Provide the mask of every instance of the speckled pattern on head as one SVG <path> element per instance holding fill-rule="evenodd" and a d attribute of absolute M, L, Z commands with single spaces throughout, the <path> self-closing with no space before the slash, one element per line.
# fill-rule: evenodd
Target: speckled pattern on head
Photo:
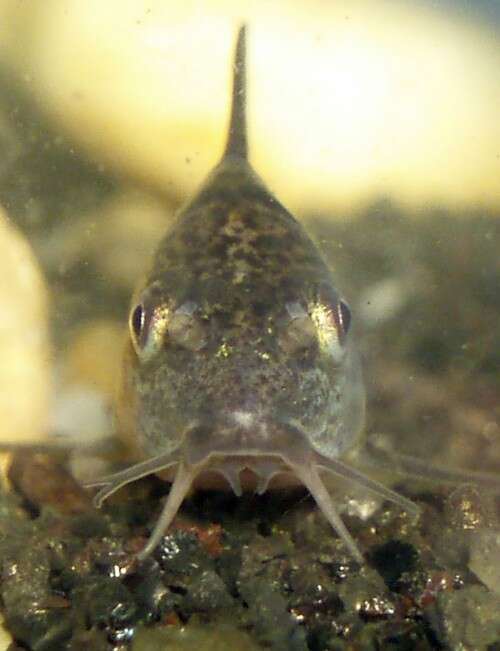
<path fill-rule="evenodd" d="M 195 197 L 183 210 L 159 246 L 144 284 L 135 293 L 130 316 L 130 339 L 124 361 L 119 420 L 135 451 L 146 461 L 95 483 L 104 486 L 96 497 L 98 504 L 121 486 L 147 474 L 175 466 L 176 474 L 166 505 L 141 558 L 153 551 L 196 477 L 210 470 L 221 473 L 236 493 L 241 493 L 240 472 L 250 468 L 257 478 L 257 490 L 262 493 L 277 474 L 290 473 L 307 487 L 356 560 L 363 560 L 359 550 L 343 524 L 317 470 L 323 469 L 362 484 L 365 488 L 413 510 L 413 504 L 343 463 L 340 458 L 357 443 L 364 416 L 364 394 L 359 361 L 351 338 L 349 308 L 336 291 L 331 272 L 305 230 L 274 197 L 253 170 L 247 159 L 245 104 L 245 28 L 241 29 L 237 40 L 229 137 L 223 158 Z"/>
<path fill-rule="evenodd" d="M 170 314 L 187 305 L 193 308 L 191 326 L 203 343 L 195 352 L 169 339 L 168 326 L 162 351 L 146 364 L 138 364 L 135 354 L 130 357 L 134 370 L 134 391 L 140 395 L 146 418 L 157 417 L 158 427 L 138 433 L 141 448 L 151 455 L 179 445 L 186 428 L 197 421 L 207 432 L 207 450 L 227 449 L 227 430 L 234 430 L 234 412 L 251 416 L 255 448 L 259 448 L 259 424 L 292 422 L 298 424 L 325 452 L 337 454 L 353 442 L 339 430 L 336 437 L 325 436 L 328 424 L 337 429 L 337 424 L 349 425 L 349 435 L 353 430 L 350 415 L 340 413 L 344 405 L 346 359 L 335 359 L 314 334 L 309 314 L 319 301 L 329 307 L 333 319 L 339 302 L 329 270 L 304 230 L 265 188 L 246 162 L 238 164 L 232 161 L 219 167 L 199 195 L 181 214 L 177 222 L 159 247 L 142 296 L 151 312 L 160 307 Z M 178 421 L 177 431 L 165 432 L 165 425 L 173 419 Z M 289 313 L 302 308 L 303 314 Z M 363 413 L 359 407 L 356 418 Z"/>

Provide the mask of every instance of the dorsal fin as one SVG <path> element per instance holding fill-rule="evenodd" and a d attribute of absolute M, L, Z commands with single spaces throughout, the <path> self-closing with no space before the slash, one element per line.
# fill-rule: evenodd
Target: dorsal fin
<path fill-rule="evenodd" d="M 247 161 L 247 153 L 246 106 L 246 25 L 242 25 L 239 29 L 236 46 L 233 65 L 233 83 L 231 105 L 231 114 L 227 139 L 226 147 L 224 152 L 223 159 L 230 157 L 236 157 Z"/>

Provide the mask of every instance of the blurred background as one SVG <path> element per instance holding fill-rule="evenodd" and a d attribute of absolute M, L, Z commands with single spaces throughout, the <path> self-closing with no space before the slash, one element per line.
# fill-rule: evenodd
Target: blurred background
<path fill-rule="evenodd" d="M 500 10 L 496 1 L 362 0 L 333 2 L 292 0 L 283 3 L 213 1 L 209 3 L 126 0 L 28 3 L 3 0 L 0 4 L 0 54 L 4 70 L 59 132 L 103 166 L 138 179 L 172 197 L 181 197 L 192 191 L 221 152 L 228 107 L 229 62 L 236 28 L 243 19 L 249 23 L 249 105 L 252 160 L 275 191 L 295 211 L 326 210 L 349 214 L 383 195 L 417 210 L 430 203 L 458 207 L 477 205 L 497 209 L 500 202 L 500 123 L 497 116 L 500 99 Z"/>
<path fill-rule="evenodd" d="M 402 453 L 451 467 L 500 472 L 500 3 L 496 0 L 210 0 L 45 0 L 41 2 L 0 0 L 0 445 L 62 440 L 77 451 L 69 461 L 76 477 L 102 474 L 104 457 L 81 454 L 81 447 L 113 435 L 113 403 L 132 291 L 174 215 L 218 160 L 226 136 L 234 39 L 241 21 L 248 22 L 248 108 L 251 161 L 275 194 L 306 227 L 333 268 L 341 292 L 352 307 L 354 329 L 363 357 L 368 396 L 367 435 Z M 426 569 L 408 573 L 411 599 L 397 581 L 387 612 L 388 635 L 376 648 L 395 648 L 393 626 L 407 626 L 400 604 L 441 648 L 491 649 L 498 646 L 500 543 L 498 509 L 482 490 L 436 486 L 431 493 L 405 486 L 425 508 L 420 524 L 410 526 L 398 510 L 380 512 L 367 497 L 354 499 L 354 513 L 375 513 L 372 528 L 353 515 L 348 527 L 364 547 L 373 549 L 389 540 L 409 540 Z M 31 555 L 43 561 L 48 550 L 74 549 L 56 526 L 55 538 L 33 537 L 29 526 L 51 526 L 51 512 L 73 513 L 72 499 L 89 515 L 89 495 L 45 458 L 40 467 L 23 451 L 12 465 L 17 495 L 0 491 L 1 506 L 2 558 L 12 549 L 30 555 L 34 538 L 39 545 Z M 58 625 L 71 620 L 69 602 L 44 602 L 55 586 L 36 587 L 50 571 L 16 561 L 3 572 L 2 601 L 11 632 L 41 649 L 62 639 L 37 623 L 45 611 Z M 277 503 L 275 519 L 250 501 L 235 528 L 255 531 L 259 571 L 272 558 L 282 559 L 280 539 L 304 539 L 307 549 L 335 543 L 335 538 L 310 528 L 314 505 L 292 499 L 287 516 Z M 359 603 L 374 603 L 364 622 L 384 624 L 385 586 L 373 593 L 353 572 L 352 601 L 344 597 L 346 614 L 356 619 L 331 635 L 360 631 Z M 325 607 L 314 573 L 295 590 L 301 604 L 305 585 L 314 586 L 309 630 L 314 639 L 317 608 L 331 627 L 338 617 Z M 152 483 L 141 482 L 135 502 L 121 492 L 117 504 L 135 504 L 150 522 L 160 494 Z M 440 610 L 432 611 L 433 595 L 415 603 L 416 586 L 444 586 Z M 230 522 L 235 510 L 210 509 L 215 522 Z M 0 483 L 4 482 L 10 455 L 0 454 Z M 102 517 L 119 519 L 124 510 L 109 508 Z M 92 635 L 104 635 L 98 609 Z M 99 551 L 102 536 L 99 529 L 88 547 Z M 271 608 L 268 631 L 280 632 Z M 247 543 L 234 538 L 235 559 Z M 208 522 L 202 496 L 198 523 Z M 411 626 L 405 648 L 416 648 Z M 303 521 L 305 529 L 291 527 L 289 517 Z M 104 547 L 102 568 L 114 562 Z M 134 634 L 124 614 L 125 637 Z M 84 629 L 80 648 L 91 648 Z M 390 572 L 397 552 L 388 549 Z M 100 586 L 87 598 L 92 607 Z M 152 501 L 142 498 L 152 484 Z M 306 559 L 300 569 L 317 567 Z M 424 600 L 431 609 L 422 617 Z"/>
<path fill-rule="evenodd" d="M 440 450 L 448 438 L 457 442 L 456 464 L 470 461 L 470 445 L 498 445 L 498 370 L 500 163 L 500 7 L 496 0 L 435 2 L 423 0 L 379 0 L 258 2 L 134 0 L 45 1 L 36 3 L 0 0 L 0 200 L 9 221 L 29 243 L 35 257 L 21 264 L 40 268 L 30 298 L 25 298 L 26 275 L 4 255 L 2 277 L 5 312 L 17 316 L 3 325 L 3 350 L 16 351 L 0 379 L 5 404 L 18 405 L 11 412 L 28 414 L 38 398 L 40 407 L 18 425 L 5 425 L 4 437 L 28 441 L 50 431 L 89 437 L 111 431 L 110 415 L 130 296 L 158 241 L 180 205 L 194 191 L 221 154 L 228 116 L 232 53 L 238 24 L 249 23 L 249 122 L 251 161 L 273 191 L 309 229 L 334 268 L 341 289 L 354 308 L 371 400 L 369 429 L 393 432 L 409 453 L 427 452 L 415 429 L 429 432 L 429 449 Z M 15 304 L 38 304 L 31 321 Z M 40 282 L 48 284 L 47 297 L 41 298 Z M 395 412 L 376 405 L 396 404 Z M 28 371 L 20 371 L 23 355 Z"/>

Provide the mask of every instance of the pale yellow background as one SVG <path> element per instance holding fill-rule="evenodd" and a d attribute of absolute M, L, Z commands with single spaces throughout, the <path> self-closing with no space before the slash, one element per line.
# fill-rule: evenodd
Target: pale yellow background
<path fill-rule="evenodd" d="M 376 0 L 311 0 L 279 2 L 128 0 L 45 0 L 39 3 L 0 0 L 0 56 L 56 124 L 104 165 L 179 197 L 191 193 L 220 154 L 227 120 L 231 55 L 238 23 L 249 22 L 250 132 L 253 162 L 277 195 L 297 214 L 320 210 L 345 215 L 384 195 L 417 210 L 436 203 L 454 207 L 482 206 L 498 210 L 500 202 L 500 41 L 489 25 L 419 3 Z"/>

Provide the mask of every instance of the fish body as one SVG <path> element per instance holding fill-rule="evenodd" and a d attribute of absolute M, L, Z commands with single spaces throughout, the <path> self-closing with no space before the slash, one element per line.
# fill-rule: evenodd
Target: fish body
<path fill-rule="evenodd" d="M 284 207 L 265 186 L 248 161 L 245 106 L 246 85 L 245 76 L 246 29 L 239 31 L 236 49 L 231 114 L 227 146 L 221 160 L 194 198 L 184 207 L 159 246 L 145 280 L 135 292 L 130 313 L 130 334 L 123 366 L 119 423 L 142 462 L 121 472 L 93 483 L 102 487 L 96 497 L 97 505 L 126 483 L 153 472 L 175 473 L 172 488 L 156 527 L 140 557 L 145 557 L 154 549 L 193 483 L 209 473 L 222 475 L 237 494 L 242 492 L 241 476 L 255 475 L 257 490 L 262 493 L 275 478 L 285 474 L 304 484 L 357 561 L 363 557 L 341 520 L 319 474 L 325 470 L 353 481 L 414 511 L 415 505 L 345 464 L 345 457 L 357 446 L 363 425 L 365 398 L 359 358 L 352 335 L 350 308 L 338 293 L 330 268 L 300 223 Z"/>

